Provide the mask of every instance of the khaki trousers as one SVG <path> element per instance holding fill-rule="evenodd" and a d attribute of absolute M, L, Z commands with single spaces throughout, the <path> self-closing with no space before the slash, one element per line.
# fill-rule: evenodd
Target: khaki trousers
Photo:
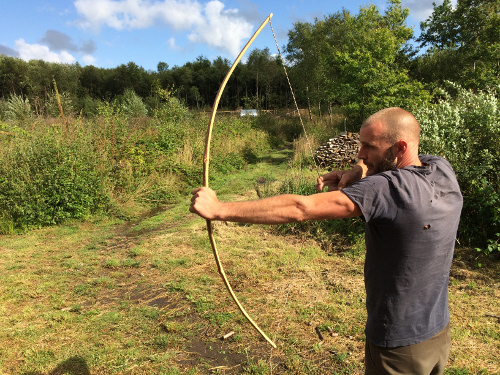
<path fill-rule="evenodd" d="M 449 324 L 445 329 L 426 341 L 413 345 L 391 348 L 387 348 L 375 346 L 367 340 L 365 347 L 365 375 L 439 375 L 443 374 L 450 351 L 451 345 L 451 335 Z"/>

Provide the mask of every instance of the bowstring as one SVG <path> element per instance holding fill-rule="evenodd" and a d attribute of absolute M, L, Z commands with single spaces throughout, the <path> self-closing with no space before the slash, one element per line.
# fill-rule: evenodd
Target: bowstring
<path fill-rule="evenodd" d="M 292 96 L 293 100 L 306 140 L 307 145 L 313 161 L 318 177 L 320 176 L 319 168 L 314 157 L 314 153 L 303 121 L 289 77 L 284 59 L 279 47 L 279 45 L 273 28 L 271 20 L 268 21 L 275 41 L 278 53 L 280 57 L 285 74 Z M 292 282 L 290 281 L 285 289 L 285 300 L 279 316 L 275 334 L 273 339 L 275 342 L 281 328 L 281 324 L 291 292 L 292 286 Z M 301 248 L 291 275 L 291 280 L 296 275 L 303 253 L 304 247 L 304 237 L 302 237 Z M 274 368 L 278 366 L 273 367 L 272 361 L 274 348 L 271 348 L 270 359 L 269 357 L 270 374 L 272 375 Z"/>
<path fill-rule="evenodd" d="M 285 74 L 292 96 L 294 103 L 300 122 L 302 128 L 305 136 L 307 145 L 309 150 L 319 178 L 320 175 L 319 168 L 314 157 L 314 153 L 311 146 L 303 120 L 296 99 L 289 77 L 284 59 L 281 53 L 279 46 L 272 24 L 271 20 L 269 20 L 269 24 L 274 38 L 278 53 L 280 57 Z"/>

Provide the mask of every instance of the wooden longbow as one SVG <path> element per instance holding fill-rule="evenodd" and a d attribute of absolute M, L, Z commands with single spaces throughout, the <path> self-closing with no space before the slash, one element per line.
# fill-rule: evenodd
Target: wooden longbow
<path fill-rule="evenodd" d="M 213 105 L 212 112 L 206 137 L 203 170 L 203 186 L 208 188 L 209 172 L 210 150 L 210 146 L 214 121 L 221 96 L 227 83 L 235 68 L 244 54 L 257 36 L 271 19 L 272 12 L 265 20 L 246 44 L 237 57 L 224 79 L 219 89 Z M 229 293 L 241 312 L 245 317 L 267 342 L 275 348 L 278 346 L 267 336 L 248 314 L 239 301 L 230 285 L 225 273 L 224 269 L 221 263 L 214 237 L 211 220 L 206 220 L 208 235 L 214 255 L 218 270 Z"/>

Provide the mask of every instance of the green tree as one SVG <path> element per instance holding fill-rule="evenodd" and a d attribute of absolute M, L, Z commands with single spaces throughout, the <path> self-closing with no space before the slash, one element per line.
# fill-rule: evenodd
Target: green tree
<path fill-rule="evenodd" d="M 254 99 L 254 103 L 258 106 L 257 109 L 269 109 L 272 100 L 273 84 L 278 73 L 279 63 L 270 53 L 269 48 L 265 48 L 263 49 L 254 49 L 249 55 L 247 64 L 248 72 L 251 78 L 251 85 L 254 89 L 253 93 Z"/>
<path fill-rule="evenodd" d="M 442 5 L 435 5 L 432 15 L 420 25 L 422 32 L 417 41 L 421 42 L 421 47 L 428 47 L 427 52 L 418 58 L 415 74 L 428 83 L 435 82 L 441 83 L 445 80 L 455 81 L 466 87 L 474 89 L 481 89 L 494 86 L 500 83 L 500 0 L 458 0 L 455 8 L 449 0 L 445 0 Z"/>
<path fill-rule="evenodd" d="M 192 63 L 187 63 L 181 67 L 175 65 L 172 69 L 172 72 L 175 84 L 176 89 L 176 93 L 179 100 L 183 100 L 184 102 L 188 101 L 189 90 L 193 85 L 193 72 Z"/>
<path fill-rule="evenodd" d="M 53 82 L 56 81 L 61 94 L 64 93 L 69 100 L 73 101 L 78 90 L 79 74 L 79 67 L 76 65 L 50 63 L 40 60 L 32 60 L 27 63 L 26 82 L 26 92 L 24 93 L 29 99 L 32 104 L 34 110 L 37 115 L 44 115 L 48 114 L 48 108 L 54 94 L 54 87 Z"/>
<path fill-rule="evenodd" d="M 152 82 L 150 74 L 143 68 L 132 62 L 127 63 L 129 64 L 123 64 L 105 73 L 105 85 L 106 95 L 112 98 L 118 95 L 123 95 L 127 89 L 131 89 L 141 97 L 146 97 L 150 94 Z"/>
<path fill-rule="evenodd" d="M 210 80 L 212 65 L 210 61 L 203 56 L 199 56 L 192 64 L 193 72 L 193 81 L 192 85 L 189 89 L 189 99 L 188 104 L 193 107 L 199 108 L 201 104 L 209 102 L 217 86 Z"/>
<path fill-rule="evenodd" d="M 230 60 L 219 57 L 214 60 L 212 64 L 211 81 L 211 87 L 213 87 L 212 96 L 209 100 L 210 105 L 214 102 L 217 92 L 219 88 L 231 66 Z M 233 85 L 234 81 L 234 77 L 232 77 L 221 98 L 220 103 L 220 108 L 232 108 L 235 103 L 231 99 L 234 94 Z"/>
<path fill-rule="evenodd" d="M 287 55 L 287 59 L 292 63 L 291 75 L 296 83 L 295 90 L 299 101 L 307 104 L 310 115 L 311 111 L 312 103 L 319 108 L 322 99 L 327 97 L 324 84 L 326 77 L 324 66 L 320 63 L 322 57 L 326 55 L 326 49 L 328 45 L 326 29 L 327 20 L 316 20 L 314 24 L 297 22 L 292 30 L 288 32 L 289 41 L 285 48 Z M 330 20 L 341 17 L 347 12 L 343 11 L 331 16 Z M 337 37 L 330 33 L 331 40 Z"/>
<path fill-rule="evenodd" d="M 6 98 L 11 95 L 17 95 L 26 94 L 26 88 L 28 80 L 27 71 L 28 67 L 27 63 L 20 59 L 9 57 L 4 55 L 0 55 L 0 97 Z"/>
<path fill-rule="evenodd" d="M 440 50 L 442 50 L 459 44 L 459 35 L 457 21 L 452 4 L 450 0 L 444 0 L 442 5 L 434 3 L 434 7 L 433 14 L 425 21 L 420 24 L 422 32 L 417 41 L 421 43 L 421 47 L 428 45 L 433 46 Z"/>
<path fill-rule="evenodd" d="M 312 66 L 307 71 L 311 82 L 318 95 L 330 102 L 339 103 L 343 108 L 351 123 L 358 125 L 362 119 L 382 108 L 390 106 L 398 106 L 410 108 L 416 103 L 428 99 L 428 94 L 421 84 L 411 79 L 406 69 L 398 63 L 401 50 L 412 36 L 412 30 L 405 24 L 409 9 L 402 8 L 400 0 L 389 0 L 387 10 L 382 15 L 376 6 L 370 5 L 361 8 L 356 16 L 345 9 L 327 17 L 321 21 L 316 20 L 314 25 L 297 24 L 289 36 L 298 40 L 290 39 L 287 51 L 291 51 L 291 59 L 297 61 L 300 66 Z"/>
<path fill-rule="evenodd" d="M 89 65 L 84 67 L 81 69 L 79 78 L 80 80 L 80 97 L 90 96 L 92 98 L 96 98 L 103 99 L 105 96 L 104 86 L 105 74 L 105 70 Z"/>
<path fill-rule="evenodd" d="M 167 71 L 169 66 L 167 63 L 160 61 L 157 65 L 157 69 L 158 73 L 162 73 Z"/>

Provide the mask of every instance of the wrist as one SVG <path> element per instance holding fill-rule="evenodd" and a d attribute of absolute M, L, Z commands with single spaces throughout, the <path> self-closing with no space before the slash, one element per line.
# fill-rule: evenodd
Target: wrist
<path fill-rule="evenodd" d="M 366 175 L 368 169 L 366 165 L 364 164 L 363 160 L 361 160 L 351 169 L 357 174 L 355 175 L 359 176 L 359 180 L 367 176 Z"/>

